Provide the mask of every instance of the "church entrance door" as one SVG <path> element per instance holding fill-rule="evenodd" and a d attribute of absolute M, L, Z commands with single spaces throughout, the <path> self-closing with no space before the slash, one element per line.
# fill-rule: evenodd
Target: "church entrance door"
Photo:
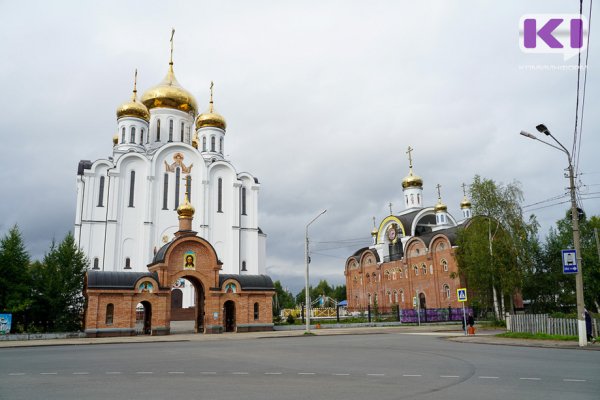
<path fill-rule="evenodd" d="M 136 334 L 150 335 L 152 331 L 151 320 L 152 322 L 152 309 L 151 304 L 147 301 L 143 301 L 136 306 Z"/>
<path fill-rule="evenodd" d="M 235 303 L 230 300 L 226 302 L 225 301 L 224 308 L 225 330 L 225 332 L 235 332 L 236 327 L 235 324 Z"/>
<path fill-rule="evenodd" d="M 171 319 L 170 324 L 172 333 L 183 333 L 187 332 L 204 333 L 204 291 L 202 283 L 196 278 L 192 276 L 185 276 L 176 280 L 171 292 Z"/>

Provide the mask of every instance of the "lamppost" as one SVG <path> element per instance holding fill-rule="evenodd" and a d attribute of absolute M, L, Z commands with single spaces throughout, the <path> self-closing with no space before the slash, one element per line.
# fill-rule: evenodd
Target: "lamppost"
<path fill-rule="evenodd" d="M 306 316 L 305 320 L 306 324 L 306 332 L 310 332 L 310 310 L 311 302 L 310 304 L 309 283 L 309 265 L 310 261 L 309 256 L 309 246 L 308 229 L 311 224 L 317 220 L 320 216 L 324 214 L 327 210 L 325 209 L 308 223 L 306 226 L 305 237 L 305 263 L 306 267 L 305 272 L 305 312 Z"/>
<path fill-rule="evenodd" d="M 576 200 L 575 181 L 574 172 L 571 154 L 551 133 L 545 125 L 542 124 L 535 126 L 538 131 L 552 138 L 560 147 L 551 144 L 539 139 L 530 133 L 521 130 L 520 134 L 524 136 L 541 142 L 547 145 L 563 152 L 568 156 L 568 168 L 570 188 L 573 240 L 577 258 L 578 270 L 576 274 L 576 295 L 578 322 L 578 326 L 579 346 L 586 346 L 587 342 L 586 327 L 584 317 L 584 302 L 583 289 L 582 266 L 582 257 L 580 249 L 580 242 L 579 219 Z"/>

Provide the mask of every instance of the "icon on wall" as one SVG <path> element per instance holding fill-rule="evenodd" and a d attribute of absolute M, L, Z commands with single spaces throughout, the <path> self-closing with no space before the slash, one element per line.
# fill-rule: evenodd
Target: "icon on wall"
<path fill-rule="evenodd" d="M 191 270 L 195 269 L 195 265 L 196 257 L 195 253 L 193 251 L 189 251 L 184 254 L 184 267 L 182 267 L 186 270 Z"/>

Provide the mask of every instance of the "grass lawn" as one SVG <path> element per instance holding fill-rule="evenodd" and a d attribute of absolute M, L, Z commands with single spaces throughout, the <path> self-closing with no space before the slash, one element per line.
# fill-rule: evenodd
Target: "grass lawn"
<path fill-rule="evenodd" d="M 578 336 L 560 335 L 553 335 L 542 333 L 535 333 L 537 334 L 522 332 L 507 332 L 499 334 L 495 336 L 500 337 L 510 338 L 527 339 L 550 340 L 573 341 L 578 341 Z"/>

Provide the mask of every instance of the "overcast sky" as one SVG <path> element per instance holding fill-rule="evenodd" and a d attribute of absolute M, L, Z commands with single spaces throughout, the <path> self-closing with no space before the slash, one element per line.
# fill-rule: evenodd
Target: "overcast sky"
<path fill-rule="evenodd" d="M 278 1 L 61 1 L 0 1 L 0 78 L 5 95 L 1 96 L 0 236 L 17 222 L 33 258 L 42 258 L 53 237 L 60 241 L 74 226 L 76 194 L 76 169 L 79 159 L 95 160 L 110 155 L 116 126 L 115 108 L 130 96 L 134 68 L 138 68 L 139 93 L 161 81 L 168 68 L 170 28 L 175 27 L 175 73 L 180 83 L 194 94 L 202 111 L 207 105 L 210 80 L 215 80 L 215 107 L 227 120 L 226 153 L 239 172 L 248 171 L 261 180 L 260 227 L 268 234 L 267 272 L 297 293 L 304 281 L 304 232 L 306 224 L 324 208 L 329 211 L 310 227 L 312 247 L 311 283 L 324 278 L 335 284 L 342 284 L 345 259 L 364 244 L 369 244 L 373 216 L 379 221 L 389 214 L 388 202 L 396 213 L 403 210 L 401 181 L 408 171 L 407 146 L 414 147 L 414 171 L 424 179 L 425 204 L 436 204 L 436 184 L 442 184 L 442 197 L 453 215 L 460 217 L 461 183 L 470 183 L 476 174 L 505 183 L 520 181 L 527 205 L 566 194 L 566 155 L 518 134 L 522 129 L 534 132 L 536 124 L 543 122 L 569 150 L 573 143 L 577 77 L 575 57 L 566 61 L 558 54 L 524 54 L 519 47 L 519 20 L 524 14 L 578 13 L 579 1 Z M 599 134 L 600 72 L 595 68 L 600 56 L 599 26 L 592 26 L 579 168 L 582 197 L 597 197 L 600 191 Z M 568 203 L 534 210 L 544 233 L 567 211 Z M 582 201 L 588 215 L 600 215 L 600 199 Z"/>

